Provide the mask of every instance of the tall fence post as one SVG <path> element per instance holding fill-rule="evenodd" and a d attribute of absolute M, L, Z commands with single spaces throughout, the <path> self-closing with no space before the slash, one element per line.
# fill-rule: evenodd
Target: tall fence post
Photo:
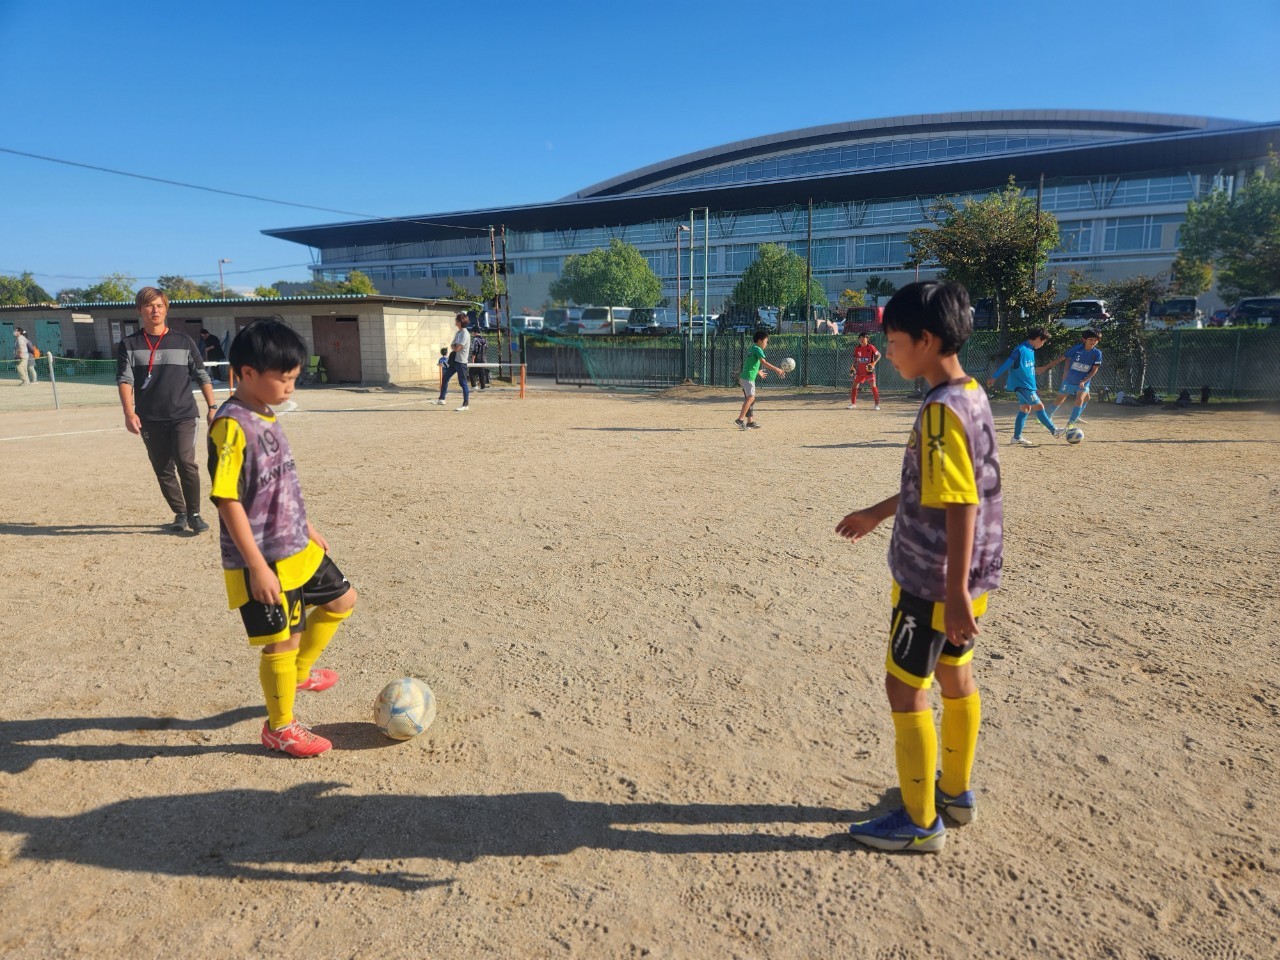
<path fill-rule="evenodd" d="M 1182 331 L 1175 329 L 1172 333 L 1172 347 L 1169 371 L 1169 382 L 1167 392 L 1176 396 L 1177 390 L 1177 378 L 1180 354 L 1180 344 L 1182 335 Z"/>
<path fill-rule="evenodd" d="M 1242 331 L 1238 329 L 1235 332 L 1235 345 L 1233 357 L 1230 386 L 1230 395 L 1234 398 L 1236 393 L 1241 337 Z"/>
<path fill-rule="evenodd" d="M 52 387 L 56 410 L 60 410 L 60 405 L 56 377 L 54 371 L 54 354 L 51 352 L 47 354 L 49 375 Z"/>

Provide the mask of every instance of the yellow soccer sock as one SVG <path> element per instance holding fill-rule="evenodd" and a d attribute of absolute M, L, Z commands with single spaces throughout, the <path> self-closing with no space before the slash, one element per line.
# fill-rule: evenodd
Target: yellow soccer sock
<path fill-rule="evenodd" d="M 297 649 L 278 653 L 262 653 L 259 671 L 271 728 L 276 731 L 293 722 L 293 708 L 296 691 L 296 661 L 298 653 Z"/>
<path fill-rule="evenodd" d="M 896 712 L 892 713 L 895 730 L 895 749 L 900 788 L 904 807 L 918 827 L 931 827 L 937 818 L 934 797 L 934 780 L 937 761 L 937 736 L 931 709 L 917 712 Z"/>
<path fill-rule="evenodd" d="M 334 613 L 322 607 L 317 607 L 309 611 L 297 654 L 296 669 L 296 683 L 301 683 L 307 680 L 311 670 L 343 621 L 351 615 L 352 609 L 339 613 Z"/>
<path fill-rule="evenodd" d="M 937 786 L 949 796 L 955 796 L 969 789 L 971 772 L 974 760 L 981 716 L 980 692 L 976 691 L 968 696 L 954 699 L 942 698 L 941 742 L 942 746 L 941 775 Z"/>

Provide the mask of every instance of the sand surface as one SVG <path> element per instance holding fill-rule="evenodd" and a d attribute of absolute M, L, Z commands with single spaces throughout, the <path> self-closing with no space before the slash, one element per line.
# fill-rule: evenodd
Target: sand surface
<path fill-rule="evenodd" d="M 300 696 L 299 713 L 337 746 L 309 762 L 264 753 L 256 660 L 223 596 L 215 538 L 159 534 L 168 517 L 141 445 L 110 408 L 0 415 L 0 467 L 5 494 L 0 549 L 6 584 L 0 738 L 0 957 L 306 957 L 1259 958 L 1280 955 L 1280 842 L 1278 838 L 1280 417 L 1274 408 L 1218 406 L 1181 412 L 1094 406 L 1085 444 L 1002 450 L 1006 521 L 1005 587 L 993 600 L 974 659 L 986 713 L 975 773 L 981 812 L 934 857 L 873 854 L 846 840 L 848 822 L 897 805 L 891 725 L 881 683 L 888 614 L 887 525 L 857 546 L 832 534 L 841 515 L 893 493 L 914 405 L 903 398 L 849 412 L 836 394 L 772 392 L 761 401 L 761 431 L 733 429 L 737 400 L 726 390 L 635 396 L 534 386 L 528 401 L 495 389 L 461 416 L 414 391 L 304 390 L 286 421 L 312 518 L 362 599 L 322 662 L 343 674 L 334 690 Z M 393 745 L 369 725 L 370 703 L 386 681 L 416 675 L 437 693 L 440 717 L 423 737 Z M 1000 404 L 996 422 L 1007 442 L 1013 408 Z"/>

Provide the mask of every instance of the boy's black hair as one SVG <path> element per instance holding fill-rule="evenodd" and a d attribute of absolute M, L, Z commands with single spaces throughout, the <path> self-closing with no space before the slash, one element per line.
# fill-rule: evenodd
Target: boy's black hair
<path fill-rule="evenodd" d="M 271 371 L 285 373 L 305 367 L 309 359 L 309 351 L 303 338 L 277 316 L 253 321 L 239 331 L 230 346 L 228 357 L 230 369 L 239 375 L 242 368 L 247 366 L 259 373 Z"/>
<path fill-rule="evenodd" d="M 926 330 L 940 340 L 941 355 L 956 354 L 973 332 L 969 296 L 965 287 L 958 283 L 932 280 L 912 282 L 896 292 L 884 308 L 882 325 L 885 332 L 892 330 L 904 333 L 918 342 Z"/>
<path fill-rule="evenodd" d="M 857 335 L 859 339 L 864 338 L 869 338 L 869 333 L 865 331 L 860 331 Z"/>
<path fill-rule="evenodd" d="M 1050 333 L 1045 327 L 1036 327 L 1028 330 L 1026 339 L 1041 339 L 1046 341 L 1050 339 Z"/>
<path fill-rule="evenodd" d="M 1080 335 L 1082 340 L 1087 339 L 1101 339 L 1100 334 L 1095 330 L 1091 328 L 1085 328 Z"/>
<path fill-rule="evenodd" d="M 448 352 L 448 348 L 442 347 L 440 349 L 440 355 L 443 356 L 447 356 Z"/>
<path fill-rule="evenodd" d="M 768 330 L 758 329 L 753 333 L 753 342 L 758 343 L 768 338 L 769 334 Z"/>

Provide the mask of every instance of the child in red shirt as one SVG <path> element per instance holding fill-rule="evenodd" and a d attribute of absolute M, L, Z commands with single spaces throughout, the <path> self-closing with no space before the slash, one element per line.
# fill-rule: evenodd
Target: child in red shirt
<path fill-rule="evenodd" d="M 881 352 L 869 342 L 869 336 L 864 332 L 859 335 L 858 344 L 854 352 L 854 362 L 850 368 L 850 374 L 854 377 L 848 409 L 854 409 L 859 388 L 864 382 L 869 383 L 873 398 L 875 410 L 879 410 L 879 395 L 875 375 L 875 366 L 881 358 Z"/>

